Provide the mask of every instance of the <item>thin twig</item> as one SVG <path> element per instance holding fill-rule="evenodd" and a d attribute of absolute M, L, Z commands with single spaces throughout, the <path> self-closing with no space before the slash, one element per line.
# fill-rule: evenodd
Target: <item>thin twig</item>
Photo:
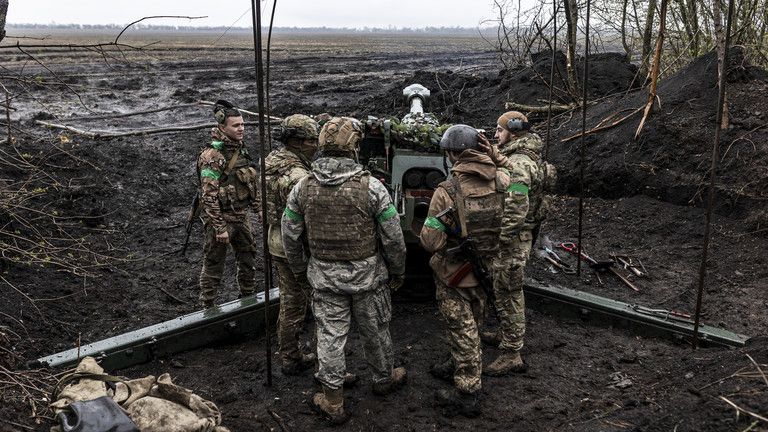
<path fill-rule="evenodd" d="M 737 410 L 737 414 L 738 416 L 738 412 L 742 412 L 751 416 L 759 420 L 766 422 L 768 422 L 768 418 L 762 416 L 758 414 L 752 412 L 740 407 L 733 402 L 723 396 L 719 396 L 719 398 Z"/>

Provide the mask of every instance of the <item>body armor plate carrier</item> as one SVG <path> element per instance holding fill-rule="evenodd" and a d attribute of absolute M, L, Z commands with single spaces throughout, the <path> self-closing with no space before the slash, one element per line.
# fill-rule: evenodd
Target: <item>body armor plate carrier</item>
<path fill-rule="evenodd" d="M 499 185 L 498 177 L 494 188 L 489 188 L 485 191 L 476 190 L 469 194 L 461 188 L 458 177 L 454 176 L 437 186 L 444 188 L 453 202 L 458 211 L 459 217 L 463 219 L 466 225 L 466 235 L 473 239 L 478 251 L 484 258 L 491 257 L 499 248 L 499 239 L 501 231 L 502 216 L 504 209 L 504 200 L 505 190 Z M 458 210 L 462 207 L 458 204 L 458 200 L 463 200 L 463 212 Z"/>
<path fill-rule="evenodd" d="M 376 254 L 375 220 L 368 212 L 369 198 L 369 172 L 363 172 L 338 185 L 323 185 L 312 176 L 308 177 L 305 185 L 301 192 L 305 195 L 300 200 L 305 203 L 304 215 L 310 252 L 315 258 L 332 261 L 343 261 L 364 259 Z"/>

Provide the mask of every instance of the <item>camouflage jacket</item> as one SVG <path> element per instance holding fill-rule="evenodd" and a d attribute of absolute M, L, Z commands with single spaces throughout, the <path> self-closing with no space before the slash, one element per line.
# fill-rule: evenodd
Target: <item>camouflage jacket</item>
<path fill-rule="evenodd" d="M 522 230 L 533 230 L 537 224 L 533 217 L 536 202 L 541 199 L 541 171 L 538 164 L 542 148 L 542 142 L 538 135 L 529 133 L 517 139 L 499 146 L 500 147 L 492 152 L 491 157 L 498 166 L 506 168 L 509 172 L 515 193 L 509 195 L 505 204 L 505 213 L 503 218 L 501 238 L 502 244 L 510 242 L 516 234 Z"/>
<path fill-rule="evenodd" d="M 429 262 L 436 278 L 447 285 L 449 280 L 464 263 L 452 260 L 444 254 L 444 250 L 448 244 L 447 230 L 456 230 L 458 227 L 446 227 L 434 216 L 450 207 L 457 209 L 456 205 L 447 191 L 442 187 L 438 187 L 433 194 L 428 212 L 428 216 L 420 233 L 420 241 L 425 250 L 434 254 Z M 488 155 L 472 150 L 465 150 L 452 168 L 452 174 L 458 177 L 462 189 L 467 196 L 475 194 L 482 195 L 490 191 L 497 190 L 497 180 L 502 187 L 507 189 L 505 196 L 505 205 L 507 205 L 507 196 L 516 193 L 511 188 L 510 179 L 505 169 L 497 167 Z M 475 287 L 479 284 L 474 274 L 470 273 L 459 282 L 457 286 L 463 288 Z M 485 263 L 490 267 L 490 263 Z"/>
<path fill-rule="evenodd" d="M 284 211 L 288 196 L 295 185 L 310 173 L 309 161 L 287 149 L 281 148 L 272 151 L 265 160 L 266 189 L 267 208 L 269 227 L 268 238 L 269 252 L 273 255 L 285 258 L 285 252 L 282 245 L 280 219 Z"/>
<path fill-rule="evenodd" d="M 240 147 L 240 155 L 238 159 L 238 165 L 247 165 L 250 159 L 246 147 L 240 142 L 234 142 L 227 137 L 217 128 L 212 128 L 211 133 L 212 142 L 209 147 L 204 148 L 198 158 L 197 168 L 200 178 L 201 207 L 203 220 L 206 224 L 211 223 L 219 234 L 227 230 L 227 222 L 243 222 L 246 218 L 247 208 L 222 208 L 221 201 L 219 197 L 223 174 L 227 167 L 228 161 Z"/>
<path fill-rule="evenodd" d="M 376 222 L 376 233 L 379 247 L 377 253 L 365 259 L 346 261 L 325 261 L 311 256 L 303 241 L 306 229 L 303 216 L 304 206 L 300 199 L 300 193 L 307 179 L 300 180 L 289 194 L 286 207 L 281 223 L 283 244 L 288 262 L 293 272 L 298 274 L 306 272 L 310 284 L 314 290 L 351 294 L 375 290 L 388 281 L 389 275 L 404 275 L 406 250 L 404 239 L 397 212 L 386 189 L 380 181 L 371 176 L 369 181 L 368 204 L 368 213 Z M 312 165 L 311 175 L 323 184 L 338 185 L 363 171 L 363 167 L 350 158 L 332 158 L 326 157 L 316 160 Z"/>

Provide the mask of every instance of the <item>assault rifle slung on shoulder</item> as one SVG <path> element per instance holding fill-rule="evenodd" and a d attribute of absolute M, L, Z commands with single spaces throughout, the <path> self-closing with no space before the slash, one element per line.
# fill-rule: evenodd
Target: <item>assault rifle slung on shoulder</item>
<path fill-rule="evenodd" d="M 445 252 L 448 257 L 465 262 L 453 275 L 448 282 L 449 286 L 456 287 L 471 271 L 474 275 L 486 295 L 488 303 L 496 314 L 495 301 L 495 296 L 493 290 L 493 282 L 491 274 L 478 252 L 473 239 L 470 236 L 462 237 L 460 232 L 457 232 L 455 227 L 459 227 L 460 224 L 457 212 L 451 206 L 434 216 L 446 227 L 447 236 L 458 241 L 458 245 L 453 247 L 448 247 Z"/>

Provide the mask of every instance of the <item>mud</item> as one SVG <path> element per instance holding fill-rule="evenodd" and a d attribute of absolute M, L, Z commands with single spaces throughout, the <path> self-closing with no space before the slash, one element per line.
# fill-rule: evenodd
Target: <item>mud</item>
<path fill-rule="evenodd" d="M 34 53 L 71 87 L 13 82 L 12 120 L 18 148 L 58 182 L 28 203 L 32 208 L 58 211 L 73 237 L 81 237 L 109 263 L 94 270 L 94 277 L 80 277 L 45 266 L 27 266 L 6 257 L 0 260 L 3 278 L 0 317 L 1 366 L 22 370 L 24 361 L 174 317 L 194 309 L 202 248 L 200 225 L 195 227 L 186 259 L 177 253 L 184 241 L 183 222 L 195 189 L 194 159 L 208 139 L 206 130 L 98 141 L 40 128 L 33 119 L 48 119 L 93 129 L 126 129 L 209 121 L 209 109 L 193 107 L 135 117 L 77 121 L 81 117 L 225 98 L 255 111 L 252 52 L 246 48 L 218 49 L 196 40 L 197 47 L 175 42 L 176 49 L 154 48 L 128 54 L 129 62 L 113 61 L 91 54 Z M 761 364 L 768 363 L 766 300 L 767 151 L 765 73 L 734 61 L 729 72 L 730 128 L 724 133 L 703 320 L 756 338 L 745 349 L 692 348 L 529 310 L 525 357 L 531 369 L 524 375 L 483 380 L 484 415 L 475 421 L 451 416 L 434 405 L 433 392 L 448 385 L 429 376 L 427 367 L 445 355 L 442 324 L 434 303 L 396 302 L 392 330 L 397 362 L 409 368 L 409 385 L 396 395 L 382 399 L 369 393 L 361 347 L 355 333 L 348 349 L 350 369 L 363 376 L 361 385 L 347 393 L 354 415 L 346 430 L 428 430 L 721 431 L 744 430 L 753 423 L 747 414 L 737 415 L 720 396 L 762 416 L 768 412 L 765 384 L 746 354 Z M 661 108 L 652 113 L 638 141 L 633 139 L 639 115 L 610 130 L 588 136 L 584 246 L 597 259 L 619 252 L 641 259 L 650 276 L 633 279 L 642 290 L 636 294 L 609 276 L 598 278 L 588 269 L 582 279 L 553 272 L 545 262 L 533 256 L 527 272 L 534 278 L 635 303 L 692 312 L 703 237 L 703 201 L 714 124 L 715 78 L 714 58 L 710 53 L 660 84 Z M 429 107 L 444 121 L 465 122 L 491 130 L 505 101 L 542 105 L 549 92 L 541 76 L 548 77 L 549 53 L 537 57 L 534 69 L 500 70 L 494 52 L 474 38 L 332 37 L 276 37 L 271 74 L 272 114 L 328 112 L 361 117 L 404 114 L 401 87 L 416 81 L 433 90 Z M 292 430 L 327 429 L 305 404 L 315 390 L 310 376 L 284 378 L 276 368 L 274 387 L 265 389 L 264 340 L 233 342 L 115 372 L 129 377 L 170 372 L 176 381 L 220 405 L 226 425 L 236 431 L 279 429 L 267 410 L 276 411 Z M 580 114 L 572 112 L 555 117 L 549 155 L 560 171 L 559 196 L 554 213 L 541 232 L 555 243 L 576 240 L 579 140 L 559 141 L 580 131 Z M 614 55 L 600 55 L 591 62 L 597 75 L 589 93 L 600 100 L 588 110 L 588 125 L 596 125 L 608 115 L 639 107 L 647 97 L 643 92 L 616 93 L 630 88 L 637 69 Z M 0 416 L 13 423 L 0 424 L 0 430 L 48 430 L 49 424 L 28 419 L 32 407 L 23 393 L 10 390 L 1 395 Z M 3 184 L 33 188 L 44 182 L 21 167 L 3 166 Z M 9 71 L 54 81 L 45 71 L 8 52 L 0 54 Z M 237 296 L 230 262 L 221 302 Z M 245 137 L 256 154 L 254 128 Z M 498 352 L 488 347 L 484 356 L 489 362 Z M 24 233 L 31 228 L 16 223 L 11 229 Z M 71 90 L 77 91 L 88 109 L 80 105 Z M 544 136 L 544 123 L 535 124 Z"/>

